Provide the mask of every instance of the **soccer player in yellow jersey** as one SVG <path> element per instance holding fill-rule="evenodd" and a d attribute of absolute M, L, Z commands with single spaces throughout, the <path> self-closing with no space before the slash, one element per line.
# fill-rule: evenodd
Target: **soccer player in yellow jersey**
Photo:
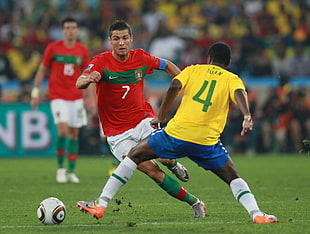
<path fill-rule="evenodd" d="M 183 90 L 183 95 L 181 103 L 175 115 L 168 123 L 166 129 L 159 129 L 155 131 L 148 137 L 133 147 L 127 156 L 114 172 L 115 176 L 107 182 L 105 189 L 112 185 L 117 177 L 121 180 L 128 181 L 136 168 L 141 162 L 159 157 L 172 159 L 184 157 L 188 157 L 206 170 L 210 170 L 230 186 L 234 196 L 243 206 L 248 212 L 253 222 L 258 223 L 272 223 L 280 221 L 274 216 L 261 212 L 254 197 L 245 181 L 239 176 L 232 160 L 220 140 L 220 136 L 225 126 L 230 102 L 234 102 L 237 104 L 244 116 L 242 127 L 241 135 L 252 129 L 253 125 L 248 103 L 247 96 L 243 82 L 238 76 L 226 70 L 230 63 L 231 53 L 229 46 L 223 43 L 215 43 L 210 48 L 208 52 L 208 65 L 194 65 L 186 68 L 172 80 L 163 100 L 157 117 L 152 120 L 151 124 L 154 128 L 158 128 L 159 124 L 165 122 L 168 111 L 178 94 Z"/>

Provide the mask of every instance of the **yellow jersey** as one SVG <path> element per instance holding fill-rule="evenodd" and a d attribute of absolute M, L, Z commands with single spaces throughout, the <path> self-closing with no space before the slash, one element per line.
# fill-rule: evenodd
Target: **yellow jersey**
<path fill-rule="evenodd" d="M 169 135 L 178 139 L 194 143 L 205 145 L 211 145 L 216 144 L 225 126 L 229 109 L 229 105 L 232 100 L 235 103 L 234 93 L 236 89 L 240 89 L 245 90 L 245 87 L 241 79 L 236 75 L 216 65 L 193 65 L 184 69 L 179 75 L 173 78 L 179 80 L 182 84 L 183 96 L 179 107 L 174 117 L 169 122 L 165 130 Z"/>

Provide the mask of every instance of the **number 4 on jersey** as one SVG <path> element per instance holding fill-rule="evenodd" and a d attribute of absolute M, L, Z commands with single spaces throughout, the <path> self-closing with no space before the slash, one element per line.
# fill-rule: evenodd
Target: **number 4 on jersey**
<path fill-rule="evenodd" d="M 203 85 L 197 93 L 197 94 L 193 96 L 193 100 L 203 104 L 202 112 L 207 112 L 208 108 L 208 107 L 212 105 L 211 99 L 216 83 L 216 81 L 214 80 L 212 80 L 210 85 L 205 99 L 202 99 L 200 98 L 205 91 L 208 87 L 209 82 L 208 81 L 204 81 Z"/>

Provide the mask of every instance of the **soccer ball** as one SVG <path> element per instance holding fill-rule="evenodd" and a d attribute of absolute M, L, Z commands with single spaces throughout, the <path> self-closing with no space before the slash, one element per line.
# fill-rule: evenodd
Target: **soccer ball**
<path fill-rule="evenodd" d="M 40 221 L 44 224 L 59 224 L 64 221 L 64 220 L 66 216 L 66 209 L 64 203 L 57 198 L 53 197 L 49 197 L 49 198 L 43 200 L 38 207 L 37 212 L 37 216 Z"/>

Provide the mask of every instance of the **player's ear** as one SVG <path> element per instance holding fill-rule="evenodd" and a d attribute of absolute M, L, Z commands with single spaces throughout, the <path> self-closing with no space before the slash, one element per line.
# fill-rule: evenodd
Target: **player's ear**
<path fill-rule="evenodd" d="M 231 58 L 228 63 L 227 67 L 229 67 L 231 63 Z"/>
<path fill-rule="evenodd" d="M 208 55 L 207 60 L 207 64 L 210 64 L 211 62 L 211 57 L 212 56 Z"/>

